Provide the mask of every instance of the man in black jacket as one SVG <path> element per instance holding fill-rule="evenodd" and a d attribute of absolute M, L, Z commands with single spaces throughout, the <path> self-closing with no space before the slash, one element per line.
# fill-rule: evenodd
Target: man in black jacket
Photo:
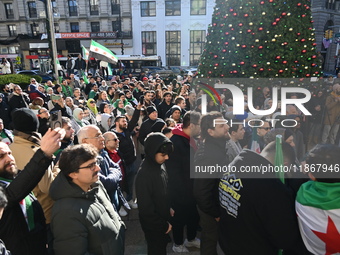
<path fill-rule="evenodd" d="M 161 133 L 154 133 L 149 135 L 145 141 L 145 151 L 146 155 L 141 165 L 136 178 L 136 193 L 138 201 L 140 223 L 146 238 L 148 249 L 148 255 L 166 255 L 166 246 L 168 242 L 168 234 L 172 228 L 171 224 L 169 223 L 171 215 L 169 202 L 167 198 L 167 174 L 164 163 L 169 157 L 173 149 L 171 141 Z"/>
<path fill-rule="evenodd" d="M 159 119 L 157 109 L 153 106 L 148 106 L 146 109 L 146 110 L 148 117 L 142 124 L 140 128 L 139 134 L 139 138 L 138 138 L 141 144 L 144 145 L 144 141 L 148 134 L 152 132 L 152 125 Z"/>
<path fill-rule="evenodd" d="M 296 214 L 294 208 L 294 200 L 291 191 L 275 176 L 275 172 L 267 172 L 267 174 L 243 172 L 237 170 L 257 167 L 261 170 L 266 167 L 274 166 L 276 149 L 276 142 L 272 142 L 264 148 L 260 155 L 250 150 L 243 150 L 234 160 L 229 166 L 237 172 L 227 173 L 221 180 L 219 186 L 219 197 L 221 208 L 220 233 L 219 244 L 225 254 L 236 255 L 260 254 L 263 255 L 275 255 L 279 254 L 279 249 L 283 249 L 286 254 L 293 254 L 300 255 L 307 254 L 301 238 L 298 226 Z M 288 168 L 295 162 L 295 153 L 293 148 L 287 143 L 283 143 L 282 147 L 284 159 L 284 165 Z"/>
<path fill-rule="evenodd" d="M 168 111 L 174 104 L 172 101 L 172 96 L 171 92 L 168 91 L 163 94 L 163 99 L 161 103 L 157 106 L 158 114 L 158 116 L 164 120 L 165 120 L 166 117 L 165 116 Z"/>
<path fill-rule="evenodd" d="M 12 111 L 17 108 L 28 108 L 28 106 L 30 102 L 30 100 L 27 94 L 23 92 L 20 86 L 19 85 L 15 85 L 14 88 L 14 92 L 13 90 L 12 96 L 9 100 L 9 103 L 8 103 Z"/>
<path fill-rule="evenodd" d="M 61 135 L 58 130 L 49 130 L 41 140 L 41 144 L 40 148 L 22 171 L 18 175 L 18 170 L 16 166 L 15 160 L 8 146 L 4 143 L 0 143 L 0 185 L 5 188 L 8 200 L 8 204 L 0 221 L 0 237 L 4 242 L 13 255 L 46 255 L 46 230 L 44 214 L 40 205 L 31 192 L 38 183 L 51 163 L 53 153 L 59 148 Z"/>
<path fill-rule="evenodd" d="M 190 140 L 191 137 L 197 137 L 200 132 L 200 128 L 199 124 L 201 115 L 197 112 L 187 112 L 184 117 L 182 126 L 178 126 L 172 130 L 173 136 L 171 137 L 174 147 L 174 152 L 170 155 L 169 159 L 166 163 L 167 170 L 169 178 L 168 188 L 171 207 L 175 212 L 174 216 L 171 222 L 173 226 L 173 232 L 174 244 L 172 248 L 176 252 L 188 252 L 187 247 L 193 247 L 200 248 L 200 240 L 196 237 L 197 227 L 198 229 L 199 216 L 197 211 L 196 202 L 193 196 L 193 179 L 190 178 L 190 154 L 195 151 L 195 146 L 193 138 Z M 187 239 L 184 241 L 183 235 L 185 225 L 187 228 Z"/>
<path fill-rule="evenodd" d="M 115 122 L 115 129 L 112 130 L 117 136 L 120 142 L 120 145 L 118 150 L 121 154 L 125 163 L 126 182 L 127 186 L 125 190 L 127 194 L 126 199 L 131 208 L 135 209 L 138 208 L 137 204 L 132 200 L 133 196 L 133 188 L 134 180 L 136 173 L 136 168 L 135 164 L 136 158 L 136 149 L 132 139 L 132 137 L 134 134 L 134 128 L 135 128 L 139 118 L 142 105 L 138 104 L 133 114 L 132 119 L 128 122 L 126 117 L 124 115 L 116 117 Z"/>
<path fill-rule="evenodd" d="M 202 228 L 201 241 L 201 254 L 213 255 L 217 255 L 218 227 L 218 223 L 220 219 L 219 203 L 218 198 L 218 188 L 220 175 L 214 175 L 207 173 L 197 173 L 196 179 L 194 181 L 194 196 L 197 202 L 198 210 L 200 217 L 200 224 Z M 229 137 L 229 126 L 223 118 L 221 113 L 217 112 L 211 112 L 201 118 L 201 136 L 204 140 L 204 142 L 199 148 L 195 155 L 195 160 L 194 164 L 195 168 L 208 167 L 218 165 L 222 167 L 229 164 L 226 153 L 226 142 Z"/>

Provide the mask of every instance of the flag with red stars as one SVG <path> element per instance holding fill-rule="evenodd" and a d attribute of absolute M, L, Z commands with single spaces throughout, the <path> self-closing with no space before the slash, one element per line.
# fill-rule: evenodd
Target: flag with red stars
<path fill-rule="evenodd" d="M 111 50 L 110 50 L 104 46 L 92 40 L 91 43 L 88 59 L 92 57 L 106 62 L 114 64 L 118 62 L 118 58 L 113 54 Z"/>
<path fill-rule="evenodd" d="M 323 254 L 327 255 L 336 254 L 340 254 L 340 183 L 327 183 L 314 181 L 310 181 L 301 185 L 296 198 L 296 210 L 298 218 L 301 236 L 308 250 L 314 254 Z"/>

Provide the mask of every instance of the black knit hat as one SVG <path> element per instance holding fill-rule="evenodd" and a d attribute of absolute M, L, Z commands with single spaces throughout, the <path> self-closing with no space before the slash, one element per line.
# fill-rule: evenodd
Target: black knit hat
<path fill-rule="evenodd" d="M 164 127 L 167 124 L 163 121 L 165 120 L 159 119 L 157 119 L 154 124 L 153 124 L 151 128 L 152 132 L 161 132 Z"/>
<path fill-rule="evenodd" d="M 14 129 L 25 133 L 37 132 L 39 127 L 39 122 L 37 117 L 33 112 L 32 110 L 25 108 L 21 108 L 14 110 L 12 113 L 12 120 Z"/>
<path fill-rule="evenodd" d="M 148 115 L 149 115 L 153 112 L 158 110 L 153 106 L 149 106 L 146 108 L 147 114 Z"/>

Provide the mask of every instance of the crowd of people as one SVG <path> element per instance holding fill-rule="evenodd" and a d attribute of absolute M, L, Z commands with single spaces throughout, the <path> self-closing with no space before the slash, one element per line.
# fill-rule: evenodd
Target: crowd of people
<path fill-rule="evenodd" d="M 5 207 L 0 224 L 0 246 L 14 254 L 124 254 L 125 225 L 121 217 L 138 208 L 140 221 L 148 247 L 148 254 L 165 255 L 170 231 L 173 238 L 172 250 L 177 253 L 188 252 L 190 247 L 199 248 L 202 255 L 216 255 L 218 243 L 225 254 L 277 254 L 281 249 L 287 254 L 317 254 L 326 249 L 331 253 L 340 249 L 337 243 L 325 244 L 310 237 L 312 232 L 327 233 L 327 220 L 324 228 L 311 228 L 308 224 L 315 220 L 310 213 L 308 205 L 313 203 L 306 194 L 312 189 L 321 201 L 336 200 L 336 196 L 318 192 L 329 188 L 336 192 L 337 178 L 315 174 L 308 176 L 304 170 L 286 174 L 284 183 L 274 176 L 254 178 L 237 173 L 214 176 L 193 175 L 197 166 L 234 166 L 237 170 L 244 166 L 256 166 L 275 165 L 276 137 L 281 134 L 284 163 L 302 170 L 304 165 L 321 163 L 330 167 L 340 163 L 336 154 L 339 150 L 340 84 L 335 81 L 316 88 L 310 101 L 305 105 L 312 115 L 306 117 L 296 105 L 287 105 L 285 114 L 281 112 L 280 106 L 269 116 L 255 116 L 249 111 L 245 95 L 244 115 L 233 114 L 233 97 L 228 91 L 219 91 L 222 104 L 216 104 L 215 98 L 208 99 L 206 113 L 202 116 L 202 95 L 205 91 L 195 84 L 191 76 L 166 81 L 157 75 L 153 78 L 142 74 L 138 77 L 116 75 L 109 81 L 99 76 L 88 76 L 89 83 L 71 73 L 59 84 L 52 83 L 40 84 L 33 77 L 26 89 L 14 84 L 2 85 L 0 97 L 0 187 L 0 209 Z M 263 110 L 272 108 L 271 87 L 262 87 L 253 103 L 256 109 Z M 268 119 L 291 120 L 297 125 L 288 128 Z M 324 218 L 336 224 L 339 218 L 332 215 Z M 317 212 L 321 215 L 327 215 L 328 205 Z M 250 119 L 256 119 L 257 129 L 248 123 Z M 290 94 L 291 99 L 298 98 L 300 94 Z M 137 165 L 139 156 L 143 163 Z M 309 183 L 309 177 L 316 181 Z M 253 147 L 255 140 L 259 146 Z"/>

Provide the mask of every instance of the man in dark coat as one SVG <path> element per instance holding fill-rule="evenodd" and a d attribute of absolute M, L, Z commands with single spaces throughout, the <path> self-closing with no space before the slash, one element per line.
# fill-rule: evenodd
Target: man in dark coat
<path fill-rule="evenodd" d="M 136 193 L 138 201 L 140 223 L 146 238 L 148 249 L 148 255 L 166 255 L 166 246 L 168 242 L 168 234 L 171 230 L 172 226 L 169 222 L 171 217 L 170 206 L 167 196 L 167 175 L 164 163 L 169 157 L 173 149 L 171 141 L 161 133 L 154 133 L 149 135 L 145 141 L 145 151 L 146 155 L 137 174 L 136 181 Z"/>
<path fill-rule="evenodd" d="M 219 187 L 219 197 L 221 208 L 220 233 L 219 241 L 220 246 L 225 254 L 236 255 L 260 254 L 263 255 L 278 255 L 280 249 L 284 249 L 285 254 L 293 254 L 300 255 L 307 254 L 302 241 L 299 230 L 294 205 L 293 193 L 275 176 L 275 172 L 269 170 L 266 174 L 258 173 L 242 172 L 237 170 L 257 167 L 261 170 L 267 167 L 274 166 L 276 150 L 276 143 L 272 142 L 264 148 L 260 155 L 250 150 L 245 150 L 240 153 L 229 166 L 234 169 L 232 173 L 228 173 L 221 179 Z M 288 143 L 283 143 L 282 147 L 284 159 L 284 164 L 288 169 L 295 161 L 295 155 L 294 150 Z"/>
<path fill-rule="evenodd" d="M 120 142 L 120 145 L 118 151 L 123 157 L 125 163 L 126 183 L 126 191 L 127 195 L 126 198 L 131 208 L 135 209 L 139 206 L 132 200 L 133 196 L 134 185 L 134 181 L 137 169 L 135 165 L 136 157 L 136 149 L 132 137 L 134 133 L 134 129 L 138 121 L 140 114 L 140 110 L 142 106 L 141 104 L 138 104 L 133 114 L 132 119 L 128 122 L 126 116 L 118 116 L 115 120 L 115 127 L 112 131 L 116 134 Z"/>
<path fill-rule="evenodd" d="M 8 204 L 0 221 L 0 237 L 4 242 L 13 255 L 46 255 L 46 230 L 44 214 L 39 203 L 31 192 L 38 183 L 51 163 L 53 154 L 59 147 L 59 141 L 61 134 L 54 130 L 49 130 L 41 140 L 41 145 L 32 158 L 22 171 L 18 175 L 18 170 L 16 166 L 15 160 L 9 147 L 5 143 L 0 143 L 0 185 L 5 188 L 8 200 Z M 24 209 L 23 204 L 26 208 Z"/>
<path fill-rule="evenodd" d="M 139 138 L 138 138 L 141 144 L 144 145 L 144 141 L 148 134 L 152 132 L 152 125 L 159 119 L 157 109 L 153 106 L 148 106 L 146 109 L 147 114 L 148 118 L 143 122 L 140 128 L 139 134 Z"/>
<path fill-rule="evenodd" d="M 19 85 L 15 85 L 14 88 L 14 92 L 13 90 L 12 96 L 9 101 L 9 105 L 12 111 L 13 110 L 17 108 L 28 108 L 30 101 L 29 97 L 24 93 Z"/>
<path fill-rule="evenodd" d="M 165 120 L 166 117 L 165 116 L 166 114 L 171 108 L 174 104 L 172 101 L 172 96 L 171 92 L 168 92 L 168 91 L 163 94 L 163 100 L 157 107 L 158 112 L 158 116 L 164 120 Z"/>
<path fill-rule="evenodd" d="M 168 188 L 171 207 L 175 212 L 174 216 L 171 222 L 173 226 L 173 232 L 174 244 L 172 249 L 176 252 L 188 252 L 187 247 L 193 247 L 200 248 L 200 240 L 196 237 L 197 227 L 198 229 L 199 216 L 197 211 L 196 202 L 193 195 L 193 181 L 190 177 L 190 153 L 194 153 L 195 149 L 194 139 L 190 140 L 190 137 L 197 137 L 200 132 L 200 114 L 196 112 L 187 112 L 184 117 L 183 121 L 183 125 L 180 125 L 173 129 L 171 140 L 174 146 L 174 152 L 170 155 L 169 159 L 166 163 L 167 170 L 169 178 Z M 187 228 L 187 239 L 184 241 L 183 235 L 185 225 Z"/>
<path fill-rule="evenodd" d="M 201 254 L 217 255 L 218 227 L 218 223 L 220 219 L 220 213 L 218 195 L 218 189 L 220 174 L 214 175 L 207 173 L 203 173 L 197 172 L 198 176 L 194 181 L 194 196 L 197 202 L 198 210 L 200 217 L 200 224 L 202 228 L 201 241 Z M 201 118 L 201 136 L 204 140 L 204 142 L 199 148 L 195 155 L 195 159 L 194 163 L 195 169 L 198 168 L 218 165 L 222 167 L 229 164 L 226 153 L 226 142 L 229 137 L 229 127 L 221 113 L 217 112 L 211 112 Z"/>

